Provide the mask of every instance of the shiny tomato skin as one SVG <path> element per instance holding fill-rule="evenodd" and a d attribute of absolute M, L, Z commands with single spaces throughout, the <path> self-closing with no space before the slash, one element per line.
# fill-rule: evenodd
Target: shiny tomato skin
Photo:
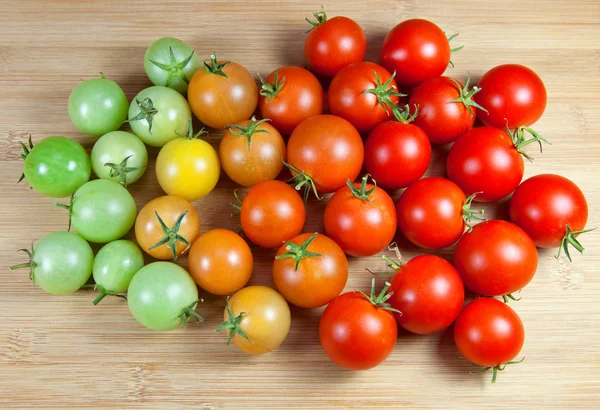
<path fill-rule="evenodd" d="M 531 281 L 536 272 L 538 261 L 537 249 L 529 236 L 515 224 L 500 220 L 490 220 L 474 226 L 470 232 L 465 232 L 456 246 L 454 257 L 454 264 L 461 276 L 466 287 L 476 293 L 486 296 L 499 296 L 513 293 L 519 291 Z"/>
<path fill-rule="evenodd" d="M 475 101 L 487 109 L 488 113 L 477 109 L 477 116 L 484 124 L 504 129 L 508 126 L 511 130 L 521 126 L 528 126 L 536 122 L 544 113 L 547 101 L 547 96 L 544 84 L 538 75 L 532 70 L 522 65 L 514 64 L 505 64 L 493 68 L 484 74 L 478 84 L 481 89 L 474 97 Z"/>
<path fill-rule="evenodd" d="M 391 312 L 377 307 L 358 292 L 351 292 L 340 295 L 331 301 L 323 313 L 320 321 L 319 330 L 320 343 L 328 357 L 334 362 L 342 367 L 352 370 L 365 370 L 375 367 L 384 361 L 394 348 L 397 338 L 397 325 Z"/>
<path fill-rule="evenodd" d="M 584 230 L 588 216 L 588 206 L 585 197 L 580 189 L 570 180 L 562 176 L 551 174 L 540 174 L 525 180 L 515 191 L 511 199 L 509 208 L 511 221 L 523 229 L 532 239 L 537 246 L 543 248 L 555 248 L 560 246 L 568 225 L 573 232 Z"/>
<path fill-rule="evenodd" d="M 413 87 L 428 79 L 440 76 L 446 69 L 450 60 L 450 47 L 447 37 L 439 27 L 430 21 L 421 19 L 412 19 L 401 22 L 388 33 L 384 40 L 381 55 L 382 65 L 390 72 L 396 71 L 397 75 L 396 80 L 399 85 L 407 87 Z"/>
<path fill-rule="evenodd" d="M 392 279 L 389 293 L 393 292 L 392 296 L 388 301 L 392 307 L 403 313 L 395 315 L 398 324 L 410 332 L 421 334 L 431 334 L 445 329 L 454 321 L 461 311 L 464 301 L 464 287 L 459 274 L 451 263 L 435 255 L 421 255 L 412 259 L 400 268 Z"/>
<path fill-rule="evenodd" d="M 470 303 L 465 307 L 456 320 L 454 327 L 454 338 L 457 348 L 466 359 L 479 366 L 490 367 L 500 366 L 514 359 L 520 352 L 524 343 L 524 328 L 521 320 L 511 307 L 501 301 L 490 298 L 479 298 Z"/>
<path fill-rule="evenodd" d="M 499 200 L 507 196 L 515 190 L 523 178 L 524 170 L 524 165 L 522 157 L 514 146 L 510 136 L 500 129 L 487 126 L 472 129 L 458 138 L 449 151 L 446 166 L 448 178 L 457 184 L 467 196 L 480 192 L 475 198 L 476 201 L 485 202 L 491 202 Z"/>

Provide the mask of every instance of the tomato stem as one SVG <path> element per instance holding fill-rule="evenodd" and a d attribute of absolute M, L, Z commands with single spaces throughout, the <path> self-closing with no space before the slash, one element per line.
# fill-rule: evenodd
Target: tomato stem
<path fill-rule="evenodd" d="M 412 122 L 418 115 L 418 109 L 419 111 L 418 105 L 415 104 L 414 107 L 415 111 L 411 114 L 409 105 L 407 103 L 401 111 L 397 106 L 392 107 L 392 112 L 396 120 L 403 124 L 407 124 Z"/>
<path fill-rule="evenodd" d="M 529 127 L 518 127 L 515 131 L 511 131 L 508 126 L 508 120 L 507 122 L 506 129 L 513 142 L 513 144 L 519 153 L 531 162 L 533 162 L 533 158 L 523 151 L 522 148 L 532 143 L 537 142 L 540 148 L 540 153 L 544 152 L 542 142 L 552 145 L 550 142 L 543 137 L 536 131 Z M 528 139 L 527 139 L 525 132 L 529 133 L 533 137 Z"/>
<path fill-rule="evenodd" d="M 279 75 L 277 70 L 274 75 L 274 79 L 272 84 L 267 83 L 265 79 L 258 73 L 258 77 L 262 85 L 260 92 L 260 95 L 264 96 L 268 99 L 274 98 L 281 90 L 283 88 L 285 81 L 285 76 L 279 81 L 278 77 Z"/>
<path fill-rule="evenodd" d="M 562 249 L 570 262 L 572 261 L 569 249 L 569 245 L 572 245 L 576 250 L 582 254 L 584 253 L 584 248 L 582 244 L 578 241 L 577 237 L 582 234 L 595 230 L 596 228 L 578 231 L 574 231 L 567 225 L 565 226 L 566 232 L 563 238 L 559 247 L 558 252 L 555 258 L 559 259 Z"/>
<path fill-rule="evenodd" d="M 199 302 L 203 302 L 203 299 L 198 299 L 183 309 L 181 315 L 180 313 L 179 317 L 182 321 L 182 322 L 185 328 L 186 327 L 189 319 L 191 317 L 195 318 L 198 322 L 202 322 L 204 321 L 203 317 L 198 314 L 195 310 Z"/>
<path fill-rule="evenodd" d="M 375 289 L 375 278 L 372 278 L 371 291 L 370 296 L 361 291 L 358 292 L 375 306 L 382 309 L 397 313 L 401 315 L 403 314 L 397 309 L 391 307 L 387 301 L 393 294 L 393 292 L 387 293 L 387 291 L 391 285 L 390 283 L 386 281 L 384 286 L 380 293 L 376 296 Z"/>
<path fill-rule="evenodd" d="M 226 66 L 230 64 L 230 61 L 224 61 L 223 63 L 219 63 L 217 60 L 215 51 L 210 56 L 210 60 L 204 60 L 204 68 L 206 72 L 222 76 L 223 77 L 228 78 L 227 74 L 223 70 Z"/>
<path fill-rule="evenodd" d="M 376 181 L 372 178 L 374 185 L 371 189 L 367 190 L 367 181 L 371 174 L 366 174 L 362 179 L 361 183 L 360 188 L 355 187 L 353 183 L 350 179 L 347 179 L 346 184 L 349 188 L 353 196 L 367 202 L 371 202 L 371 199 L 369 197 L 376 189 Z"/>
<path fill-rule="evenodd" d="M 492 377 L 491 382 L 494 383 L 496 382 L 498 372 L 500 371 L 504 371 L 506 367 L 506 366 L 511 365 L 518 364 L 523 362 L 525 357 L 524 356 L 521 360 L 515 361 L 510 361 L 502 365 L 485 367 L 486 368 L 481 369 L 481 373 L 487 371 L 491 369 L 492 371 Z"/>
<path fill-rule="evenodd" d="M 251 149 L 251 140 L 253 135 L 257 133 L 270 133 L 269 131 L 262 129 L 258 129 L 259 126 L 264 123 L 271 120 L 268 118 L 264 118 L 258 121 L 257 121 L 255 116 L 252 116 L 247 126 L 245 127 L 234 124 L 228 124 L 229 130 L 232 135 L 239 137 L 246 137 L 247 141 L 248 149 L 249 152 Z"/>
<path fill-rule="evenodd" d="M 13 265 L 9 267 L 10 271 L 17 269 L 26 268 L 30 269 L 29 273 L 29 277 L 34 283 L 35 281 L 34 274 L 34 270 L 37 265 L 33 260 L 34 254 L 35 256 L 35 251 L 33 241 L 31 245 L 31 250 L 26 248 L 20 249 L 16 252 L 24 252 L 30 260 L 24 263 Z"/>
<path fill-rule="evenodd" d="M 309 246 L 317 236 L 319 232 L 315 232 L 310 238 L 300 245 L 295 244 L 291 241 L 285 241 L 287 252 L 283 254 L 276 256 L 275 259 L 293 258 L 295 260 L 295 264 L 294 271 L 297 271 L 301 260 L 310 257 L 318 257 L 323 256 L 322 254 L 308 251 Z"/>
<path fill-rule="evenodd" d="M 478 93 L 482 89 L 477 86 L 473 86 L 471 90 L 469 90 L 469 86 L 471 78 L 469 71 L 468 74 L 467 80 L 464 87 L 455 79 L 451 79 L 455 84 L 459 92 L 460 96 L 457 98 L 450 101 L 451 102 L 460 103 L 464 104 L 465 107 L 471 116 L 475 115 L 474 114 L 472 107 L 475 107 L 487 113 L 488 111 L 483 107 L 472 99 L 474 95 Z"/>
<path fill-rule="evenodd" d="M 236 318 L 231 310 L 229 305 L 229 301 L 230 297 L 228 295 L 225 302 L 226 309 L 228 316 L 228 320 L 223 321 L 216 329 L 217 334 L 218 333 L 224 330 L 228 330 L 228 336 L 227 345 L 230 344 L 234 335 L 237 334 L 249 341 L 251 343 L 253 343 L 245 332 L 241 328 L 240 324 L 246 312 L 241 312 Z"/>
<path fill-rule="evenodd" d="M 315 19 L 315 21 L 311 20 L 308 16 L 304 19 L 309 23 L 313 26 L 308 30 L 303 33 L 307 34 L 326 21 L 327 21 L 327 16 L 325 11 L 321 11 L 319 12 L 312 13 L 312 14 Z"/>
<path fill-rule="evenodd" d="M 68 219 L 68 230 L 66 231 L 70 231 L 72 224 L 72 210 L 73 204 L 75 197 L 75 192 L 71 195 L 70 200 L 70 204 L 68 205 L 60 203 L 55 203 L 53 204 L 54 206 L 62 208 L 68 210 L 69 214 Z"/>
<path fill-rule="evenodd" d="M 231 216 L 235 216 L 233 215 L 238 214 L 241 210 L 242 201 L 240 199 L 236 189 L 233 194 L 235 199 L 237 202 L 237 203 L 232 201 L 228 203 L 230 204 L 229 205 L 236 209 L 236 212 L 232 213 Z"/>
<path fill-rule="evenodd" d="M 472 210 L 471 208 L 472 202 L 476 195 L 483 192 L 476 192 L 469 196 L 465 201 L 462 207 L 462 219 L 469 233 L 472 229 L 473 225 L 471 224 L 472 220 L 483 221 L 487 220 L 484 218 L 478 215 L 484 215 L 484 209 Z"/>
<path fill-rule="evenodd" d="M 450 52 L 453 53 L 457 52 L 463 49 L 464 47 L 464 45 L 460 45 L 460 46 L 453 48 L 451 48 Z M 459 35 L 459 32 L 448 37 L 448 41 L 449 43 Z M 455 67 L 453 62 L 451 61 L 453 60 L 449 60 L 449 65 L 453 68 Z"/>
<path fill-rule="evenodd" d="M 26 160 L 26 159 L 30 153 L 34 146 L 32 142 L 32 137 L 30 134 L 28 140 L 28 145 L 27 145 L 21 141 L 20 140 L 20 144 L 23 150 L 23 152 L 20 156 L 21 160 Z M 24 172 L 23 172 L 19 179 L 17 183 L 20 183 L 24 178 L 25 180 L 25 176 Z"/>
<path fill-rule="evenodd" d="M 198 132 L 194 134 L 193 127 L 193 122 L 191 118 L 189 120 L 188 130 L 187 134 L 184 135 L 180 134 L 176 131 L 174 132 L 179 136 L 188 140 L 191 140 L 196 139 L 205 133 L 208 137 L 209 133 L 203 128 L 201 128 Z"/>
<path fill-rule="evenodd" d="M 170 60 L 168 64 L 162 63 L 152 59 L 149 59 L 150 62 L 157 67 L 169 73 L 165 85 L 167 87 L 169 87 L 174 79 L 179 78 L 188 85 L 189 81 L 183 70 L 186 67 L 193 57 L 195 52 L 193 50 L 190 55 L 180 62 L 178 62 L 171 46 L 169 46 L 169 54 Z"/>
<path fill-rule="evenodd" d="M 322 197 L 320 197 L 315 185 L 313 179 L 303 171 L 301 171 L 296 168 L 282 159 L 283 164 L 294 173 L 296 174 L 292 179 L 288 180 L 288 184 L 295 184 L 295 189 L 299 191 L 304 187 L 303 199 L 305 204 L 307 203 L 309 194 L 312 191 L 317 199 L 321 201 Z"/>
<path fill-rule="evenodd" d="M 134 171 L 141 169 L 141 167 L 128 167 L 127 163 L 130 158 L 135 155 L 131 155 L 126 157 L 122 160 L 120 164 L 111 163 L 109 162 L 104 164 L 104 166 L 110 167 L 109 177 L 114 178 L 118 177 L 119 181 L 122 186 L 127 187 L 127 174 Z"/>
<path fill-rule="evenodd" d="M 182 222 L 189 210 L 185 210 L 182 214 L 181 213 L 172 228 L 167 227 L 157 211 L 154 212 L 165 235 L 161 240 L 153 245 L 148 249 L 149 251 L 156 248 L 166 244 L 172 250 L 173 260 L 177 260 L 178 255 L 177 252 L 177 243 L 181 242 L 187 245 L 185 249 L 180 253 L 183 254 L 190 248 L 191 244 L 186 238 L 179 234 L 179 230 L 181 226 Z"/>
<path fill-rule="evenodd" d="M 135 101 L 140 111 L 137 115 L 130 119 L 125 121 L 130 123 L 134 121 L 146 120 L 149 126 L 147 131 L 152 135 L 153 118 L 159 111 L 154 107 L 152 99 L 147 97 L 140 101 L 137 97 Z"/>
<path fill-rule="evenodd" d="M 103 286 L 96 284 L 93 288 L 98 289 L 99 293 L 92 303 L 94 304 L 92 305 L 96 305 L 106 296 L 113 296 L 121 298 L 127 301 L 127 297 L 124 295 L 119 294 L 116 292 L 105 289 Z"/>
<path fill-rule="evenodd" d="M 508 293 L 503 295 L 502 296 L 504 303 L 509 303 L 510 300 L 514 301 L 518 301 L 522 299 L 522 297 L 516 298 L 512 293 Z M 520 290 L 519 291 L 520 293 Z"/>
<path fill-rule="evenodd" d="M 379 103 L 384 110 L 389 114 L 388 108 L 392 109 L 393 112 L 396 106 L 391 100 L 390 97 L 403 97 L 407 94 L 403 94 L 396 91 L 397 90 L 396 86 L 391 84 L 396 75 L 396 71 L 394 71 L 390 77 L 386 82 L 382 84 L 377 72 L 373 70 L 375 81 L 376 87 L 364 91 L 363 94 L 371 93 L 375 95 Z"/>

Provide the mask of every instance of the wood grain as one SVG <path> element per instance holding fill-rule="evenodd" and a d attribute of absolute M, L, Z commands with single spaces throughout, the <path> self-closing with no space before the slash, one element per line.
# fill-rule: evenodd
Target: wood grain
<path fill-rule="evenodd" d="M 473 368 L 455 350 L 450 332 L 424 337 L 401 333 L 396 350 L 384 364 L 369 372 L 347 372 L 330 363 L 319 346 L 317 330 L 320 311 L 293 309 L 292 331 L 281 349 L 261 357 L 250 357 L 225 344 L 225 337 L 213 331 L 222 318 L 223 299 L 205 295 L 199 310 L 207 322 L 168 333 L 153 333 L 137 324 L 122 301 L 112 297 L 93 308 L 91 291 L 64 297 L 51 296 L 33 286 L 24 272 L 9 272 L 8 266 L 23 260 L 14 252 L 47 233 L 67 227 L 65 211 L 51 207 L 53 200 L 31 191 L 25 184 L 15 185 L 22 169 L 18 143 L 31 133 L 35 141 L 51 135 L 67 135 L 91 147 L 95 139 L 78 133 L 68 119 L 66 104 L 71 89 L 80 81 L 103 72 L 121 85 L 130 99 L 148 83 L 141 61 L 146 47 L 159 36 L 174 36 L 192 44 L 203 58 L 215 49 L 222 57 L 243 63 L 251 72 L 265 74 L 282 65 L 303 65 L 304 18 L 323 4 L 330 15 L 344 14 L 359 21 L 369 38 L 368 59 L 376 61 L 383 35 L 401 20 L 417 17 L 432 19 L 449 33 L 461 32 L 457 42 L 466 47 L 452 58 L 457 66 L 447 73 L 464 80 L 468 70 L 475 79 L 496 64 L 511 62 L 527 64 L 542 76 L 548 91 L 548 109 L 535 127 L 553 143 L 526 168 L 526 176 L 547 172 L 564 174 L 583 188 L 590 205 L 589 227 L 600 226 L 600 172 L 600 4 L 597 0 L 557 1 L 490 0 L 388 1 L 169 1 L 0 1 L 0 295 L 0 408 L 113 409 L 279 409 L 353 408 L 478 409 L 483 407 L 568 409 L 600 407 L 600 232 L 589 233 L 583 240 L 588 252 L 571 263 L 553 258 L 553 251 L 540 251 L 540 268 L 533 282 L 522 292 L 523 300 L 514 304 L 526 327 L 525 362 L 500 374 L 498 383 L 490 385 L 488 374 L 469 374 Z M 203 231 L 217 227 L 236 229 L 238 222 L 226 207 L 235 185 L 223 177 L 215 191 L 195 204 L 201 214 Z M 348 289 L 366 289 L 371 278 L 364 268 L 384 268 L 379 256 L 352 261 Z M 152 163 L 143 179 L 131 187 L 139 207 L 160 194 Z M 257 251 L 253 284 L 272 284 L 270 273 L 273 251 Z M 322 203 L 312 203 L 306 231 L 322 228 Z M 437 149 L 428 174 L 443 175 L 444 152 Z M 484 206 L 488 214 L 506 216 L 505 204 Z M 403 244 L 405 257 L 417 256 L 419 250 Z M 218 145 L 218 132 L 209 141 Z M 439 254 L 451 258 L 451 249 Z"/>

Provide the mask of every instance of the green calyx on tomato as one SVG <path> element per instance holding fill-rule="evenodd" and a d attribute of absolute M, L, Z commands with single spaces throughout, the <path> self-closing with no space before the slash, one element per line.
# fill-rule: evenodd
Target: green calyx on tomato
<path fill-rule="evenodd" d="M 507 134 L 512 138 L 513 144 L 518 152 L 531 162 L 533 162 L 533 158 L 523 151 L 524 147 L 532 143 L 537 142 L 540 148 L 540 153 L 544 152 L 542 142 L 552 145 L 551 143 L 530 127 L 520 127 L 513 131 L 508 128 L 508 121 L 506 130 Z M 525 134 L 525 132 L 529 133 L 533 137 L 528 139 Z"/>
<path fill-rule="evenodd" d="M 394 110 L 396 106 L 390 99 L 390 97 L 403 97 L 407 95 L 396 91 L 397 90 L 396 86 L 391 85 L 391 83 L 394 79 L 396 75 L 395 70 L 390 77 L 386 82 L 382 84 L 378 74 L 374 69 L 375 81 L 376 87 L 364 91 L 363 94 L 367 94 L 372 93 L 377 97 L 378 102 L 385 111 L 388 112 L 388 108 Z"/>
<path fill-rule="evenodd" d="M 260 74 L 257 75 L 262 85 L 260 92 L 259 91 L 260 95 L 264 96 L 268 99 L 273 98 L 280 92 L 284 85 L 285 81 L 285 75 L 279 82 L 279 73 L 276 71 L 274 75 L 273 83 L 271 84 L 266 82 Z"/>
<path fill-rule="evenodd" d="M 149 126 L 148 131 L 151 135 L 152 133 L 153 117 L 159 112 L 154 106 L 152 99 L 147 97 L 140 101 L 137 97 L 135 101 L 140 111 L 138 114 L 129 120 L 130 123 L 134 121 L 146 120 Z"/>
<path fill-rule="evenodd" d="M 464 47 L 464 45 L 460 45 L 460 46 L 453 48 L 450 49 L 451 54 L 452 53 L 457 52 L 463 49 Z M 448 37 L 448 41 L 449 43 L 459 35 L 459 32 Z M 450 59 L 449 61 L 449 65 L 453 68 L 454 68 L 454 64 Z"/>
<path fill-rule="evenodd" d="M 180 62 L 178 62 L 171 46 L 169 46 L 170 61 L 168 64 L 160 63 L 152 59 L 149 59 L 150 62 L 157 67 L 167 72 L 168 76 L 166 80 L 165 86 L 169 87 L 175 78 L 179 78 L 180 79 L 187 84 L 190 82 L 183 70 L 193 58 L 195 53 L 193 50 L 190 55 Z"/>
<path fill-rule="evenodd" d="M 286 253 L 276 256 L 275 260 L 276 259 L 292 258 L 295 260 L 295 264 L 294 271 L 297 271 L 301 260 L 306 258 L 313 257 L 318 257 L 323 256 L 322 254 L 308 251 L 307 247 L 308 248 L 313 241 L 317 236 L 319 232 L 315 232 L 310 238 L 300 245 L 295 244 L 291 241 L 286 241 Z"/>
<path fill-rule="evenodd" d="M 23 263 L 10 266 L 10 270 L 25 268 L 30 268 L 29 275 L 30 279 L 35 282 L 34 274 L 34 270 L 37 265 L 35 261 L 34 263 L 33 257 L 35 250 L 32 241 L 31 250 L 27 249 L 28 248 L 19 249 L 18 252 L 25 252 L 28 257 L 30 261 Z"/>
<path fill-rule="evenodd" d="M 119 181 L 122 186 L 127 187 L 127 174 L 141 169 L 141 167 L 130 167 L 127 165 L 128 161 L 134 155 L 131 155 L 124 158 L 122 162 L 118 164 L 108 162 L 108 163 L 103 164 L 111 169 L 109 175 L 112 178 L 119 178 Z"/>
<path fill-rule="evenodd" d="M 186 135 L 182 135 L 178 133 L 177 134 L 181 136 L 183 138 L 189 140 L 193 140 L 198 138 L 205 133 L 208 137 L 209 132 L 202 128 L 197 132 L 194 135 L 193 126 L 193 122 L 191 118 L 190 117 L 189 122 L 188 132 Z"/>
<path fill-rule="evenodd" d="M 457 80 L 451 79 L 455 84 L 459 92 L 460 96 L 457 98 L 450 101 L 451 102 L 464 104 L 467 110 L 472 117 L 474 114 L 472 107 L 475 107 L 487 113 L 488 111 L 483 107 L 479 104 L 473 100 L 473 96 L 478 93 L 482 89 L 477 86 L 473 86 L 471 90 L 469 90 L 470 78 L 470 72 L 468 74 L 467 80 L 463 88 Z"/>
<path fill-rule="evenodd" d="M 216 53 L 213 52 L 210 56 L 210 60 L 204 62 L 204 70 L 208 73 L 219 75 L 223 77 L 228 78 L 227 74 L 223 70 L 226 66 L 230 64 L 230 61 L 226 61 L 221 63 L 217 62 Z"/>
<path fill-rule="evenodd" d="M 473 210 L 471 209 L 472 201 L 476 196 L 482 192 L 477 192 L 467 197 L 462 207 L 462 217 L 463 221 L 469 232 L 472 230 L 472 224 L 470 223 L 474 220 L 483 221 L 487 220 L 484 218 L 477 215 L 484 215 L 484 209 Z"/>
<path fill-rule="evenodd" d="M 355 187 L 351 180 L 347 179 L 346 183 L 354 197 L 358 198 L 367 202 L 371 202 L 370 196 L 376 189 L 376 181 L 372 179 L 374 185 L 371 189 L 367 189 L 367 184 L 370 174 L 366 174 L 362 179 L 361 184 L 359 188 Z"/>
<path fill-rule="evenodd" d="M 269 131 L 262 129 L 257 129 L 261 124 L 270 120 L 269 118 L 265 118 L 257 121 L 255 116 L 252 116 L 247 126 L 245 127 L 233 124 L 228 124 L 227 126 L 232 135 L 239 137 L 246 137 L 247 141 L 248 148 L 249 152 L 251 148 L 251 140 L 253 135 L 257 133 L 269 133 Z"/>
<path fill-rule="evenodd" d="M 196 308 L 198 303 L 202 301 L 202 299 L 198 299 L 189 305 L 184 308 L 178 318 L 182 321 L 183 326 L 186 327 L 190 317 L 195 318 L 199 322 L 203 322 L 204 318 L 196 312 Z"/>
<path fill-rule="evenodd" d="M 180 228 L 183 220 L 188 212 L 188 209 L 179 216 L 172 228 L 168 228 L 156 210 L 155 213 L 156 217 L 165 235 L 160 241 L 151 246 L 148 250 L 154 249 L 166 244 L 171 249 L 173 256 L 173 260 L 177 260 L 177 242 L 181 242 L 188 246 L 182 253 L 184 253 L 188 250 L 191 245 L 189 241 L 178 232 Z"/>
<path fill-rule="evenodd" d="M 68 206 L 67 204 L 57 203 L 55 202 L 53 205 L 67 210 L 69 212 L 68 223 L 68 227 L 67 232 L 70 232 L 70 230 L 72 226 L 72 216 L 73 216 L 72 212 L 72 208 L 74 200 L 75 193 L 73 193 L 70 198 Z"/>
<path fill-rule="evenodd" d="M 560 256 L 562 249 L 570 262 L 572 261 L 569 250 L 569 245 L 571 245 L 579 252 L 583 255 L 584 249 L 581 243 L 576 238 L 581 234 L 583 234 L 595 230 L 596 228 L 589 229 L 578 231 L 573 232 L 569 225 L 566 225 L 566 232 L 563 238 L 557 254 L 555 257 L 558 259 Z"/>
<path fill-rule="evenodd" d="M 318 12 L 312 13 L 315 19 L 315 21 L 311 20 L 308 16 L 304 19 L 309 23 L 313 26 L 303 34 L 307 34 L 326 21 L 327 21 L 327 16 L 325 11 L 322 11 Z"/>
<path fill-rule="evenodd" d="M 404 124 L 408 124 L 415 120 L 418 115 L 419 107 L 415 103 L 414 108 L 414 113 L 411 114 L 411 112 L 409 104 L 406 104 L 402 110 L 395 106 L 391 108 L 395 119 L 399 122 Z"/>
<path fill-rule="evenodd" d="M 386 293 L 391 285 L 387 280 L 384 287 L 379 294 L 375 294 L 375 277 L 372 280 L 371 292 L 369 296 L 360 290 L 359 293 L 376 307 L 402 315 L 400 311 L 391 307 L 387 301 L 393 294 L 392 292 Z"/>
<path fill-rule="evenodd" d="M 492 369 L 492 377 L 491 382 L 494 383 L 496 382 L 498 372 L 501 371 L 505 370 L 506 366 L 511 365 L 522 363 L 524 361 L 525 357 L 524 357 L 520 360 L 510 361 L 504 364 L 498 366 L 490 367 L 485 367 L 480 370 L 480 372 L 484 372 L 489 370 Z"/>
<path fill-rule="evenodd" d="M 317 199 L 321 200 L 322 198 L 317 191 L 316 186 L 312 178 L 303 171 L 301 171 L 296 168 L 282 159 L 283 164 L 289 169 L 297 174 L 287 182 L 290 184 L 295 184 L 294 188 L 298 191 L 304 188 L 303 199 L 305 204 L 307 203 L 309 194 L 312 191 Z"/>
<path fill-rule="evenodd" d="M 121 298 L 125 300 L 127 300 L 126 296 L 113 291 L 108 290 L 103 287 L 103 286 L 96 284 L 93 289 L 97 289 L 99 291 L 98 296 L 94 299 L 93 304 L 93 305 L 97 305 L 105 296 L 113 296 Z"/>
<path fill-rule="evenodd" d="M 243 318 L 245 312 L 241 312 L 236 318 L 231 310 L 229 304 L 229 298 L 231 297 L 227 296 L 225 303 L 226 310 L 228 315 L 228 320 L 223 322 L 216 328 L 216 332 L 218 333 L 224 330 L 228 330 L 229 334 L 228 335 L 227 345 L 230 344 L 234 335 L 237 334 L 249 341 L 251 343 L 253 343 L 245 332 L 241 328 L 240 324 Z"/>
<path fill-rule="evenodd" d="M 27 145 L 21 141 L 20 142 L 24 152 L 22 153 L 20 157 L 22 160 L 26 160 L 28 155 L 29 155 L 34 146 L 32 140 L 32 136 L 30 135 L 28 140 L 28 144 Z M 23 172 L 17 183 L 20 183 L 24 178 L 25 180 L 25 173 Z"/>

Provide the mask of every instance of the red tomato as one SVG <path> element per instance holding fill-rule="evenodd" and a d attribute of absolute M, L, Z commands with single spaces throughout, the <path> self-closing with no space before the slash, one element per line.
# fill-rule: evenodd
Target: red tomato
<path fill-rule="evenodd" d="M 371 131 L 376 125 L 392 117 L 392 112 L 398 101 L 398 96 L 404 96 L 397 92 L 397 87 L 392 74 L 381 66 L 371 62 L 359 62 L 346 66 L 335 75 L 328 88 L 328 106 L 331 114 L 339 116 L 349 121 L 359 132 L 364 133 Z"/>
<path fill-rule="evenodd" d="M 327 356 L 338 365 L 351 370 L 365 370 L 375 367 L 384 361 L 394 348 L 397 338 L 397 324 L 391 311 L 384 305 L 387 298 L 385 294 L 389 285 L 388 283 L 379 296 L 374 297 L 374 283 L 370 299 L 360 292 L 353 292 L 342 294 L 331 301 L 323 313 L 320 321 L 319 330 L 320 342 Z"/>
<path fill-rule="evenodd" d="M 446 328 L 455 320 L 462 308 L 464 300 L 464 288 L 460 276 L 452 264 L 437 256 L 431 255 L 419 255 L 403 265 L 391 264 L 397 271 L 391 282 L 390 292 L 392 296 L 389 300 L 390 305 L 402 313 L 395 315 L 398 324 L 410 332 L 421 334 L 429 334 L 437 332 Z"/>
<path fill-rule="evenodd" d="M 454 328 L 454 340 L 459 351 L 468 360 L 477 365 L 493 369 L 492 383 L 496 381 L 497 370 L 503 370 L 507 364 L 519 363 L 512 361 L 520 352 L 524 343 L 524 327 L 518 315 L 506 304 L 492 298 L 481 298 L 475 300 L 466 306 L 456 320 Z"/>
<path fill-rule="evenodd" d="M 461 276 L 466 287 L 476 293 L 486 296 L 495 296 L 508 295 L 520 290 L 530 282 L 535 274 L 538 262 L 537 250 L 531 238 L 518 226 L 506 221 L 492 220 L 475 225 L 471 231 L 463 234 L 456 247 L 454 258 L 454 264 Z"/>
<path fill-rule="evenodd" d="M 284 134 L 290 134 L 296 126 L 306 119 L 323 113 L 324 107 L 324 91 L 318 79 L 310 72 L 304 68 L 293 66 L 286 66 L 278 69 L 269 74 L 264 81 L 261 77 L 262 86 L 258 102 L 258 107 L 261 117 L 271 119 L 271 124 L 280 132 Z"/>
<path fill-rule="evenodd" d="M 507 128 L 512 129 L 533 124 L 542 116 L 546 106 L 547 99 L 545 86 L 537 74 L 525 66 L 514 64 L 496 66 L 483 75 L 478 85 L 482 91 L 475 96 L 475 101 L 485 108 L 487 112 L 479 110 L 477 116 L 484 124 L 503 129 Z"/>
<path fill-rule="evenodd" d="M 364 147 L 360 135 L 350 123 L 342 118 L 331 115 L 317 115 L 306 120 L 296 127 L 289 139 L 287 147 L 287 160 L 297 183 L 296 188 L 305 190 L 305 199 L 312 188 L 318 198 L 318 193 L 331 193 L 344 186 L 348 178 L 352 181 L 357 177 L 362 167 L 364 156 Z"/>
<path fill-rule="evenodd" d="M 477 215 L 484 211 L 472 211 L 470 208 L 472 197 L 467 198 L 460 188 L 452 182 L 446 179 L 438 177 L 428 177 L 420 180 L 412 184 L 404 191 L 397 204 L 396 208 L 397 212 L 398 228 L 404 236 L 417 246 L 428 249 L 439 249 L 447 247 L 455 243 L 463 233 L 466 224 L 472 219 L 482 220 Z"/>
<path fill-rule="evenodd" d="M 583 252 L 583 247 L 575 237 L 590 230 L 584 230 L 588 215 L 588 208 L 586 199 L 582 192 L 572 181 L 559 175 L 547 174 L 541 174 L 528 179 L 521 184 L 515 191 L 510 202 L 510 219 L 527 233 L 538 247 L 545 248 L 554 248 L 559 247 L 564 250 L 567 257 L 571 259 L 568 248 L 569 244 L 573 245 L 577 251 Z"/>
<path fill-rule="evenodd" d="M 325 207 L 324 218 L 324 227 L 327 234 L 349 255 L 357 257 L 374 255 L 387 247 L 394 238 L 396 230 L 396 215 L 393 200 L 384 190 L 371 184 L 367 184 L 368 174 L 362 180 L 361 184 L 351 184 L 349 180 L 346 186 L 339 189 L 330 199 Z"/>
<path fill-rule="evenodd" d="M 362 61 L 366 52 L 366 39 L 363 30 L 354 20 L 346 17 L 335 17 L 328 20 L 325 12 L 312 13 L 317 21 L 306 20 L 314 26 L 308 33 L 305 40 L 304 52 L 311 70 L 326 77 L 333 77 L 339 70 L 352 63 Z"/>

